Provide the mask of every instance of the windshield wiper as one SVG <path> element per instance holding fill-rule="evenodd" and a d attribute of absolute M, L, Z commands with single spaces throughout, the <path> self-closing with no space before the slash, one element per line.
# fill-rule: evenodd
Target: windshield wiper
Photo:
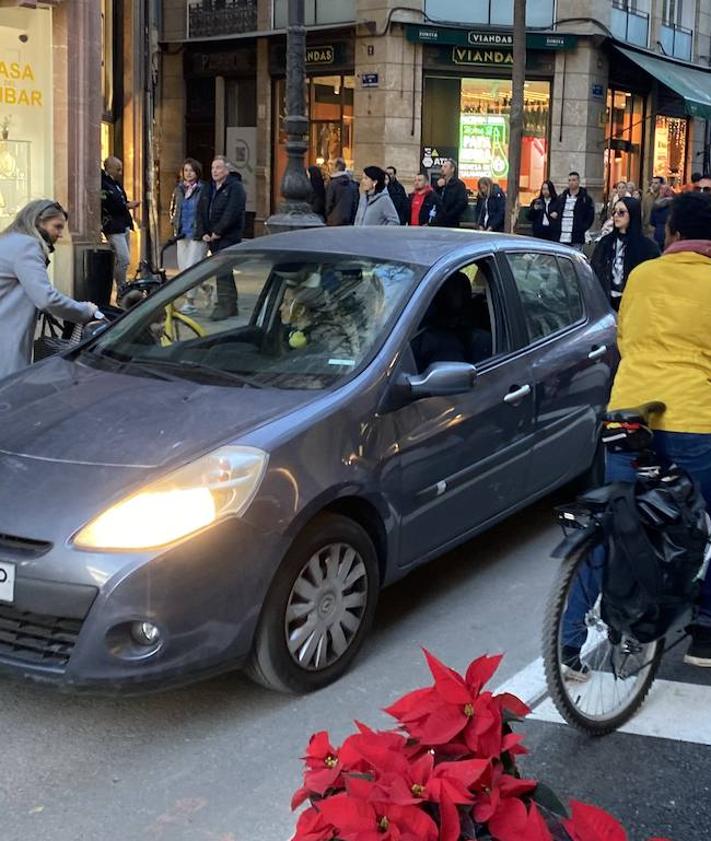
<path fill-rule="evenodd" d="M 176 360 L 154 359 L 144 361 L 139 358 L 132 361 L 142 365 L 147 364 L 151 366 L 163 366 L 174 369 L 189 372 L 201 373 L 245 386 L 261 389 L 265 386 L 239 374 L 213 366 L 191 360 Z"/>

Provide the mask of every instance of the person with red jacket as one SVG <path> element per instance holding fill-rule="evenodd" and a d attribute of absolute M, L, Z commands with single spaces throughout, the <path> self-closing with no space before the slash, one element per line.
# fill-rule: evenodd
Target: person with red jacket
<path fill-rule="evenodd" d="M 415 226 L 425 226 L 442 224 L 442 201 L 440 197 L 433 189 L 429 183 L 425 174 L 421 173 L 415 176 L 414 185 L 414 190 L 409 196 L 409 209 L 408 224 Z"/>

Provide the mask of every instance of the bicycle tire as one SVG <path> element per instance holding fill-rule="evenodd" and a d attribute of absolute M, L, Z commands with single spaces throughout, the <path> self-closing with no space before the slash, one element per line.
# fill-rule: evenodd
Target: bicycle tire
<path fill-rule="evenodd" d="M 169 344 L 179 341 L 183 341 L 192 338 L 202 338 L 207 335 L 207 331 L 192 319 L 176 311 L 172 313 L 170 321 L 171 328 L 170 332 L 164 329 L 162 338 Z M 180 335 L 183 330 L 186 332 L 186 336 Z"/>
<path fill-rule="evenodd" d="M 561 633 L 569 595 L 572 587 L 596 545 L 586 544 L 560 564 L 560 572 L 548 598 L 543 631 L 543 655 L 545 675 L 549 693 L 557 710 L 566 722 L 580 731 L 591 736 L 604 736 L 616 730 L 632 718 L 646 699 L 656 676 L 664 649 L 664 639 L 644 645 L 639 656 L 640 668 L 628 677 L 619 677 L 612 671 L 602 670 L 608 655 L 603 649 L 607 645 L 610 662 L 621 649 L 621 644 L 616 646 L 610 641 L 606 626 L 599 615 L 600 598 L 596 597 L 597 615 L 589 619 L 586 612 L 586 628 L 590 628 L 589 622 L 595 621 L 595 629 L 606 634 L 592 650 L 598 655 L 597 663 L 601 668 L 597 670 L 591 668 L 587 682 L 566 680 L 561 654 Z M 618 681 L 626 681 L 633 679 L 633 683 L 627 685 L 629 691 L 624 698 L 608 709 L 600 709 L 595 715 L 585 708 L 584 699 L 597 694 L 601 705 L 610 694 L 609 686 L 616 687 Z"/>

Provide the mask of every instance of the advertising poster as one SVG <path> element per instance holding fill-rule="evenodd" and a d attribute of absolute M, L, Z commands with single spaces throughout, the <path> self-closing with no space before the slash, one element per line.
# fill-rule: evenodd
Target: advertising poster
<path fill-rule="evenodd" d="M 251 212 L 256 211 L 256 159 L 257 127 L 226 127 L 226 158 L 232 162 L 242 177 L 242 182 L 246 192 L 246 211 Z"/>
<path fill-rule="evenodd" d="M 508 142 L 509 128 L 507 115 L 487 114 L 460 114 L 459 164 L 459 172 L 462 179 L 475 182 L 482 177 L 488 177 L 498 182 L 506 179 L 509 167 L 508 158 Z"/>

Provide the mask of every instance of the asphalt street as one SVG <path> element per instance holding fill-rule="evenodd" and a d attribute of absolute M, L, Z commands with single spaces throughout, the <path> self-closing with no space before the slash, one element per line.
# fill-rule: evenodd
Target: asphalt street
<path fill-rule="evenodd" d="M 635 730 L 592 741 L 562 724 L 541 691 L 538 657 L 542 607 L 557 566 L 548 556 L 558 537 L 548 499 L 399 582 L 382 594 L 375 628 L 354 669 L 336 685 L 308 697 L 279 696 L 256 687 L 236 673 L 181 690 L 142 698 L 98 698 L 60 695 L 47 688 L 1 680 L 0 685 L 3 760 L 0 769 L 0 841 L 287 841 L 295 824 L 288 803 L 300 780 L 300 757 L 311 732 L 326 728 L 337 742 L 350 732 L 354 717 L 377 727 L 392 725 L 381 709 L 405 691 L 429 682 L 420 647 L 425 646 L 454 668 L 463 668 L 478 653 L 506 652 L 497 682 L 513 681 L 522 696 L 537 700 L 533 718 L 521 726 L 531 752 L 522 770 L 545 781 L 563 795 L 597 803 L 617 815 L 629 828 L 632 841 L 659 834 L 677 841 L 708 841 L 711 812 L 711 675 L 683 666 L 679 649 L 670 656 Z"/>

